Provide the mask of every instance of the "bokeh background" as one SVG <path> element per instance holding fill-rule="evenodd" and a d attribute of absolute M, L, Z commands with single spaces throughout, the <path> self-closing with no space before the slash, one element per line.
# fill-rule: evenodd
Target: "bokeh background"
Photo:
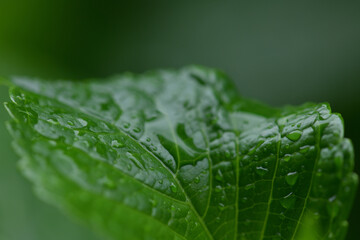
<path fill-rule="evenodd" d="M 190 64 L 200 64 L 221 69 L 232 77 L 242 95 L 261 100 L 271 105 L 298 104 L 308 101 L 318 102 L 329 101 L 334 112 L 341 112 L 345 120 L 346 136 L 354 141 L 356 156 L 356 172 L 360 171 L 360 1 L 214 1 L 210 0 L 186 1 L 92 1 L 0 0 L 0 76 L 24 75 L 52 79 L 60 78 L 81 79 L 92 77 L 104 77 L 125 71 L 141 72 L 155 68 L 175 68 Z M 99 238 L 80 225 L 74 223 L 57 210 L 41 202 L 33 195 L 30 184 L 18 173 L 16 166 L 16 157 L 10 147 L 11 139 L 3 124 L 9 117 L 1 107 L 0 117 L 0 240 L 58 240 L 62 239 L 95 240 Z M 348 239 L 356 239 L 360 234 L 360 196 L 358 192 L 350 220 Z M 0 87 L 0 103 L 8 99 L 6 87 Z"/>

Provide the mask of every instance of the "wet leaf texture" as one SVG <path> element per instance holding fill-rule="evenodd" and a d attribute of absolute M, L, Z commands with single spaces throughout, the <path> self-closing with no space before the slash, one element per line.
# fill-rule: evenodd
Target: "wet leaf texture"
<path fill-rule="evenodd" d="M 191 240 L 220 239 L 258 240 L 263 239 L 298 239 L 306 217 L 316 221 L 319 227 L 316 233 L 319 239 L 344 239 L 348 217 L 358 177 L 353 173 L 353 151 L 351 142 L 344 138 L 342 118 L 338 115 L 332 114 L 327 104 L 306 104 L 301 106 L 276 109 L 240 97 L 229 79 L 222 72 L 202 67 L 192 66 L 177 70 L 161 70 L 138 75 L 128 73 L 104 80 L 93 80 L 78 82 L 60 80 L 51 82 L 36 79 L 14 78 L 10 90 L 11 101 L 5 105 L 13 119 L 7 125 L 14 138 L 14 147 L 21 158 L 20 169 L 32 183 L 38 195 L 46 201 L 81 219 L 89 225 L 115 239 L 187 239 Z"/>

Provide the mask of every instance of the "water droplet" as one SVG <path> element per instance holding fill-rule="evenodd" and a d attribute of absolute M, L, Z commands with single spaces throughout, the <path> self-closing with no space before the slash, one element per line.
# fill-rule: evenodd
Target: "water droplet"
<path fill-rule="evenodd" d="M 53 118 L 55 119 L 51 118 L 46 121 L 52 124 L 58 124 L 58 123 L 57 119 Z"/>
<path fill-rule="evenodd" d="M 335 195 L 333 196 L 332 197 L 328 199 L 327 209 L 328 213 L 332 219 L 338 215 L 340 208 L 340 204 L 338 200 L 337 200 Z"/>
<path fill-rule="evenodd" d="M 163 180 L 161 178 L 159 181 L 158 179 L 159 184 L 163 184 Z"/>
<path fill-rule="evenodd" d="M 256 151 L 256 147 L 253 147 L 253 149 L 252 147 L 248 153 L 248 155 L 253 155 Z"/>
<path fill-rule="evenodd" d="M 220 169 L 219 169 L 216 176 L 215 177 L 216 180 L 223 182 L 224 180 L 223 174 L 222 173 Z"/>
<path fill-rule="evenodd" d="M 247 202 L 248 198 L 246 197 L 242 197 L 241 200 L 242 204 L 243 203 Z"/>
<path fill-rule="evenodd" d="M 139 128 L 135 128 L 134 127 L 133 132 L 137 133 L 141 132 L 141 129 Z"/>
<path fill-rule="evenodd" d="M 222 191 L 222 186 L 219 185 L 215 187 L 215 192 L 219 192 Z"/>
<path fill-rule="evenodd" d="M 220 211 L 223 211 L 225 209 L 225 205 L 223 203 L 219 203 L 219 206 L 218 207 Z"/>
<path fill-rule="evenodd" d="M 111 146 L 116 148 L 120 148 L 124 146 L 125 145 L 121 143 L 116 140 L 113 140 L 111 144 Z"/>
<path fill-rule="evenodd" d="M 116 184 L 111 179 L 107 178 L 106 178 L 104 182 L 104 186 L 108 188 L 109 189 L 114 189 L 116 188 Z"/>
<path fill-rule="evenodd" d="M 316 173 L 316 175 L 317 177 L 321 177 L 322 175 L 322 169 L 318 169 Z"/>
<path fill-rule="evenodd" d="M 320 218 L 320 216 L 319 212 L 313 212 L 312 217 L 316 220 Z"/>
<path fill-rule="evenodd" d="M 289 162 L 291 158 L 291 156 L 290 155 L 286 155 L 284 158 L 285 163 L 286 162 Z"/>
<path fill-rule="evenodd" d="M 199 177 L 195 177 L 194 181 L 195 183 L 199 183 L 200 182 L 200 178 Z"/>
<path fill-rule="evenodd" d="M 216 217 L 215 219 L 215 223 L 216 221 L 217 223 L 221 222 L 221 221 L 220 217 Z"/>
<path fill-rule="evenodd" d="M 176 193 L 178 189 L 177 188 L 173 183 L 170 185 L 171 192 L 172 191 L 174 193 Z"/>
<path fill-rule="evenodd" d="M 285 208 L 287 209 L 293 206 L 295 202 L 295 200 L 296 200 L 294 195 L 292 192 L 286 196 L 282 199 L 280 201 L 281 205 Z"/>
<path fill-rule="evenodd" d="M 153 207 L 155 207 L 157 205 L 157 201 L 154 199 L 149 199 L 149 200 Z"/>
<path fill-rule="evenodd" d="M 126 122 L 123 124 L 123 127 L 127 129 L 128 128 L 132 125 L 131 124 Z"/>
<path fill-rule="evenodd" d="M 74 126 L 74 123 L 73 122 L 69 120 L 68 122 L 67 120 L 67 124 L 70 126 Z"/>
<path fill-rule="evenodd" d="M 299 129 L 301 127 L 301 123 L 298 123 L 297 126 Z"/>
<path fill-rule="evenodd" d="M 78 118 L 77 121 L 79 122 L 80 126 L 78 127 L 86 127 L 88 124 L 88 122 L 81 118 Z"/>
<path fill-rule="evenodd" d="M 146 141 L 149 142 L 152 140 L 150 138 L 146 138 Z"/>
<path fill-rule="evenodd" d="M 302 134 L 302 132 L 298 130 L 296 130 L 286 135 L 287 138 L 292 141 L 296 141 L 299 140 Z"/>
<path fill-rule="evenodd" d="M 243 188 L 246 190 L 254 189 L 255 188 L 255 184 L 253 183 L 249 184 L 248 184 Z"/>
<path fill-rule="evenodd" d="M 296 182 L 298 178 L 298 173 L 296 172 L 292 172 L 288 173 L 285 177 L 286 182 L 291 186 L 293 186 Z"/>
<path fill-rule="evenodd" d="M 341 153 L 337 153 L 335 156 L 334 161 L 337 168 L 338 169 L 342 169 L 343 163 L 344 161 L 342 156 Z"/>
<path fill-rule="evenodd" d="M 175 206 L 172 205 L 170 209 L 171 209 L 171 212 L 175 212 L 176 209 Z"/>
<path fill-rule="evenodd" d="M 151 150 L 155 152 L 157 151 L 157 147 L 156 146 L 152 146 Z"/>
<path fill-rule="evenodd" d="M 257 169 L 254 171 L 260 176 L 264 176 L 269 170 L 266 168 L 259 166 L 255 168 Z"/>
<path fill-rule="evenodd" d="M 304 146 L 300 148 L 300 153 L 304 153 L 303 154 L 308 152 L 309 151 L 309 147 L 308 146 Z"/>
<path fill-rule="evenodd" d="M 127 167 L 127 168 L 130 172 L 132 169 L 132 164 L 128 164 Z"/>

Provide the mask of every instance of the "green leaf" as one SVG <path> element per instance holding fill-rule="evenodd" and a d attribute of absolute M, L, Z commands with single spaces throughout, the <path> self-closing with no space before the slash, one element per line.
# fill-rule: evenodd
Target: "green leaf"
<path fill-rule="evenodd" d="M 93 228 L 115 239 L 301 239 L 301 235 L 308 235 L 307 222 L 317 226 L 317 230 L 311 234 L 316 239 L 343 239 L 346 233 L 347 221 L 357 183 L 357 176 L 353 172 L 353 151 L 351 142 L 344 138 L 343 123 L 340 115 L 331 113 L 328 104 L 306 104 L 299 107 L 271 108 L 257 102 L 239 97 L 234 87 L 226 76 L 218 71 L 201 67 L 187 67 L 180 70 L 167 70 L 150 72 L 140 75 L 128 73 L 105 80 L 91 80 L 82 82 L 62 81 L 50 82 L 36 79 L 14 78 L 10 90 L 11 102 L 5 105 L 12 118 L 8 126 L 15 140 L 13 145 L 21 158 L 20 169 L 32 183 L 39 196 L 46 201 L 81 219 Z"/>

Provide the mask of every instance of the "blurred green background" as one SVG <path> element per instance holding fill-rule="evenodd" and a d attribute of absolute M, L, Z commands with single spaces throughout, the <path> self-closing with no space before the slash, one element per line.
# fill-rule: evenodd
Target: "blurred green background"
<path fill-rule="evenodd" d="M 258 99 L 272 105 L 299 104 L 308 101 L 320 102 L 329 101 L 334 112 L 340 112 L 345 120 L 346 136 L 353 140 L 356 153 L 356 171 L 360 173 L 360 122 L 360 1 L 286 1 L 210 1 L 80 1 L 0 0 L 0 76 L 26 75 L 51 79 L 58 78 L 82 79 L 89 77 L 104 77 L 125 71 L 142 72 L 153 68 L 176 67 L 191 64 L 200 64 L 221 69 L 227 73 L 235 80 L 240 93 L 245 96 Z M 99 239 L 82 226 L 75 224 L 57 210 L 39 201 L 33 194 L 30 186 L 16 170 L 16 158 L 10 147 L 10 137 L 2 123 L 9 118 L 2 107 L 0 117 L 0 240 L 38 240 L 83 239 L 92 240 Z M 360 196 L 358 192 L 350 220 L 348 239 L 356 239 L 360 234 Z M 0 87 L 0 103 L 8 99 L 6 88 Z"/>

